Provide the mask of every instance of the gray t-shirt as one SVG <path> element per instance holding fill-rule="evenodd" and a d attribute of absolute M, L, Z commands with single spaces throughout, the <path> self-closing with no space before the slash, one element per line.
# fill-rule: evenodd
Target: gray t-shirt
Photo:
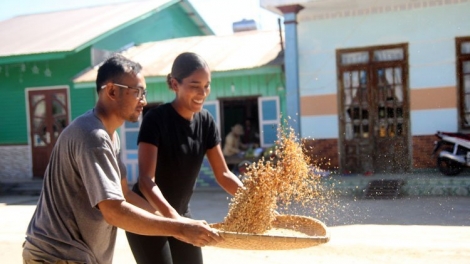
<path fill-rule="evenodd" d="M 102 123 L 94 114 L 92 109 L 83 115 L 75 119 L 61 134 L 54 148 L 44 177 L 43 188 L 34 214 L 28 227 L 25 248 L 23 252 L 23 259 L 40 258 L 50 261 L 65 260 L 88 263 L 112 263 L 116 234 L 116 227 L 109 225 L 104 219 L 97 206 L 102 200 L 125 200 L 121 187 L 121 178 L 126 176 L 126 170 L 119 157 L 120 143 L 117 133 L 115 132 L 112 140 L 108 135 Z"/>

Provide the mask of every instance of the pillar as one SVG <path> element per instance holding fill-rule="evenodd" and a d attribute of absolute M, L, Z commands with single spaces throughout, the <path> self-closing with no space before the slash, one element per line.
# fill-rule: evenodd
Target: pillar
<path fill-rule="evenodd" d="M 299 11 L 303 9 L 303 6 L 297 4 L 293 5 L 280 6 L 276 7 L 284 14 L 285 52 L 285 69 L 286 91 L 286 106 L 287 116 L 283 117 L 288 119 L 288 125 L 293 128 L 296 134 L 300 136 L 301 129 L 300 110 L 299 72 L 298 57 L 297 19 L 297 15 Z"/>

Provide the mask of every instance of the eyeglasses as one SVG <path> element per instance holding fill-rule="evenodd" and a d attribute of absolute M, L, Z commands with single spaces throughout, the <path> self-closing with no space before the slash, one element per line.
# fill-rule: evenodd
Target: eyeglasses
<path fill-rule="evenodd" d="M 115 83 L 111 83 L 114 85 L 123 88 L 131 89 L 135 89 L 139 91 L 138 92 L 137 98 L 140 99 L 146 98 L 147 92 L 148 91 L 140 87 L 133 87 L 125 85 Z M 100 87 L 102 89 L 106 87 L 106 85 L 104 85 Z"/>

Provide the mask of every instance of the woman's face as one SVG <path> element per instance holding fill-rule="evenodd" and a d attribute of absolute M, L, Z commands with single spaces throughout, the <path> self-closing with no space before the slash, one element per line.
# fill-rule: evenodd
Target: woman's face
<path fill-rule="evenodd" d="M 187 118 L 191 118 L 193 114 L 202 110 L 203 104 L 206 98 L 210 93 L 211 74 L 209 70 L 206 66 L 205 68 L 201 68 L 195 71 L 189 76 L 185 78 L 179 83 L 174 79 L 171 80 L 173 90 L 175 91 L 176 95 L 175 105 L 177 109 L 176 109 L 183 117 Z"/>

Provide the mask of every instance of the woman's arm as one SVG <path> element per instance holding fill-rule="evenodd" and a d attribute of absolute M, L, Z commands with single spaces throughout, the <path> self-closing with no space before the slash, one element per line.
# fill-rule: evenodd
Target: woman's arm
<path fill-rule="evenodd" d="M 126 180 L 125 178 L 121 180 L 121 187 L 126 201 L 151 213 L 162 216 L 162 214 L 148 202 L 140 196 L 138 195 L 130 189 L 129 190 L 127 178 Z"/>
<path fill-rule="evenodd" d="M 237 176 L 235 175 L 229 170 L 224 158 L 222 151 L 219 144 L 214 147 L 206 151 L 206 155 L 209 161 L 213 171 L 216 179 L 219 184 L 224 190 L 234 196 L 238 188 L 243 188 L 243 185 Z"/>
<path fill-rule="evenodd" d="M 161 192 L 159 188 L 155 183 L 155 173 L 157 165 L 158 148 L 154 145 L 144 142 L 140 142 L 138 146 L 139 181 L 138 179 L 139 188 L 143 194 L 152 206 L 158 210 L 164 216 L 176 219 L 180 217 L 176 210 L 170 205 Z"/>

